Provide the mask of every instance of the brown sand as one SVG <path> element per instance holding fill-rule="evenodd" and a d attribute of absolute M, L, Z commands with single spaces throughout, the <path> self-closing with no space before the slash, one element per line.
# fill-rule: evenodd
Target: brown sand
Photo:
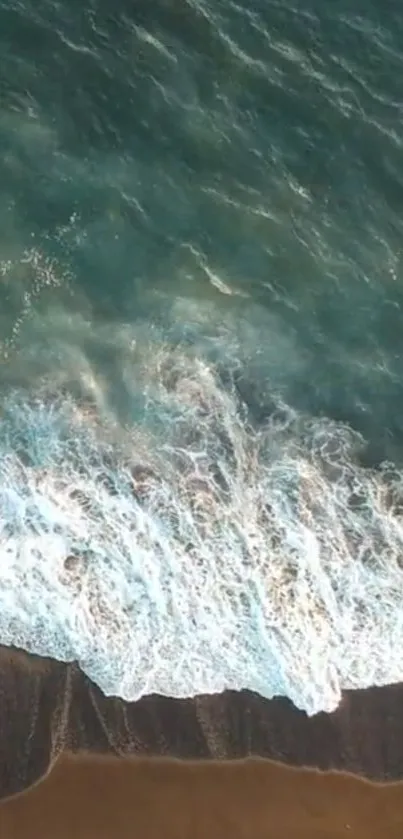
<path fill-rule="evenodd" d="M 265 700 L 255 694 L 246 692 L 197 697 L 192 700 L 180 700 L 151 696 L 134 703 L 106 697 L 87 679 L 76 665 L 68 665 L 0 646 L 0 799 L 24 790 L 39 780 L 64 751 L 107 754 L 223 760 L 253 756 L 267 758 L 291 765 L 346 771 L 380 781 L 403 779 L 403 685 L 346 693 L 337 711 L 330 715 L 322 714 L 309 718 L 285 699 Z"/>
<path fill-rule="evenodd" d="M 403 685 L 346 693 L 336 713 L 309 718 L 285 699 L 268 701 L 248 692 L 199 697 L 182 701 L 152 696 L 133 704 L 103 696 L 75 664 L 67 665 L 0 646 L 0 800 L 0 839 L 164 839 L 323 839 L 356 836 L 368 839 L 400 839 L 403 835 L 403 784 L 378 784 L 341 772 L 324 772 L 299 767 L 345 770 L 380 780 L 403 778 Z M 279 761 L 256 759 L 254 755 Z"/>
<path fill-rule="evenodd" d="M 57 763 L 47 778 L 26 792 L 0 803 L 0 839 L 135 839 L 242 839 L 359 839 L 400 839 L 403 835 L 403 784 L 375 784 L 342 773 L 323 773 L 313 770 L 299 770 L 262 760 L 249 760 L 234 762 L 185 762 L 170 760 L 75 756 L 65 754 Z"/>

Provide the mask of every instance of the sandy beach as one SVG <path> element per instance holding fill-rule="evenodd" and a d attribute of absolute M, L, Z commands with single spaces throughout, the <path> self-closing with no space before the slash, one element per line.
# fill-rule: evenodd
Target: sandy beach
<path fill-rule="evenodd" d="M 403 784 L 374 784 L 346 774 L 293 769 L 263 759 L 232 762 L 185 762 L 168 760 L 63 755 L 46 779 L 25 792 L 0 804 L 0 839 L 95 839 L 128 839 L 133 836 L 150 839 L 225 839 L 338 839 L 350 837 L 366 839 L 400 839 L 403 833 Z"/>
<path fill-rule="evenodd" d="M 67 665 L 1 646 L 0 651 L 0 839 L 124 839 L 138 835 L 143 839 L 211 839 L 225 837 L 256 839 L 334 839 L 345 837 L 399 839 L 403 834 L 403 750 L 402 723 L 403 689 L 401 685 L 346 694 L 338 710 L 332 715 L 321 714 L 311 718 L 284 699 L 267 701 L 256 695 L 231 693 L 179 701 L 151 695 L 134 704 L 104 696 L 82 673 L 76 664 Z"/>
<path fill-rule="evenodd" d="M 284 698 L 268 700 L 246 691 L 180 700 L 157 696 L 148 696 L 135 703 L 127 703 L 118 698 L 104 696 L 98 688 L 85 677 L 76 663 L 66 664 L 32 655 L 20 650 L 0 646 L 0 799 L 21 792 L 40 780 L 64 752 L 146 757 L 167 757 L 187 760 L 228 760 L 258 757 L 289 765 L 347 772 L 376 781 L 403 781 L 403 684 L 346 693 L 336 713 L 309 717 Z"/>

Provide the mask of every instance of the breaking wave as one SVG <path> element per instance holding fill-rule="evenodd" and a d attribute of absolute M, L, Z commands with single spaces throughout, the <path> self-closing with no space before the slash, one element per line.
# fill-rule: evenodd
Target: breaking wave
<path fill-rule="evenodd" d="M 98 388 L 83 375 L 80 392 L 49 374 L 31 386 L 7 387 L 0 408 L 0 641 L 63 660 L 75 660 L 103 691 L 131 701 L 151 692 L 180 697 L 246 687 L 266 697 L 285 695 L 309 714 L 336 709 L 343 689 L 402 681 L 403 611 L 403 486 L 401 474 L 388 462 L 375 469 L 364 466 L 365 439 L 349 427 L 325 418 L 315 418 L 293 410 L 276 387 L 270 391 L 266 416 L 256 421 L 238 386 L 234 354 L 204 352 L 200 343 L 166 341 L 152 328 L 128 337 L 124 373 L 131 395 L 131 415 L 122 422 L 108 410 Z"/>

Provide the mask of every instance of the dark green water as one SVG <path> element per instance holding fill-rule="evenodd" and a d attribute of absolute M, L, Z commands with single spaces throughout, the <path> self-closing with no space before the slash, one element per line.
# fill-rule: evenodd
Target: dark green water
<path fill-rule="evenodd" d="M 295 399 L 314 411 L 349 420 L 384 445 L 388 433 L 401 440 L 402 265 L 401 257 L 403 194 L 402 169 L 402 97 L 403 25 L 397 3 L 334 3 L 208 2 L 66 3 L 40 2 L 3 2 L 0 8 L 0 120 L 1 248 L 3 260 L 13 262 L 1 284 L 2 335 L 7 338 L 25 306 L 22 298 L 35 287 L 35 276 L 18 265 L 22 250 L 37 247 L 46 258 L 56 259 L 62 288 L 68 286 L 73 306 L 88 305 L 94 318 L 126 318 L 136 314 L 151 290 L 212 299 L 225 308 L 229 301 L 211 286 L 206 265 L 232 289 L 242 289 L 294 333 L 298 351 L 307 356 L 306 372 L 295 385 Z M 31 305 L 43 305 L 39 292 Z"/>
<path fill-rule="evenodd" d="M 342 422 L 363 435 L 369 446 L 360 453 L 362 466 L 377 466 L 386 458 L 403 463 L 403 238 L 403 17 L 398 2 L 354 2 L 231 0 L 87 0 L 0 0 L 0 383 L 5 401 L 11 385 L 38 388 L 44 376 L 54 375 L 67 386 L 102 394 L 122 425 L 130 427 L 142 410 L 122 368 L 127 346 L 143 330 L 158 330 L 172 346 L 202 347 L 211 340 L 224 383 L 228 353 L 234 361 L 238 392 L 250 407 L 252 422 L 259 424 L 270 415 L 274 391 L 298 412 Z M 218 333 L 223 352 L 213 344 Z"/>

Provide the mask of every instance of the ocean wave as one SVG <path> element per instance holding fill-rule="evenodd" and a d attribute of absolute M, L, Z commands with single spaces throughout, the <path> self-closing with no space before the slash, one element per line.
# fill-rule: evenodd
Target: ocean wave
<path fill-rule="evenodd" d="M 150 693 L 181 697 L 247 688 L 264 696 L 285 695 L 309 714 L 336 709 L 343 689 L 402 681 L 403 486 L 401 473 L 390 462 L 373 469 L 364 466 L 365 439 L 348 425 L 296 412 L 271 380 L 266 380 L 268 412 L 257 420 L 236 382 L 242 362 L 228 339 L 218 335 L 208 351 L 198 340 L 167 341 L 157 328 L 121 331 L 126 348 L 125 379 L 130 391 L 130 412 L 122 422 L 109 408 L 102 389 L 84 372 L 80 393 L 52 371 L 33 384 L 4 389 L 0 417 L 0 642 L 66 661 L 75 660 L 106 694 L 133 700 Z"/>

